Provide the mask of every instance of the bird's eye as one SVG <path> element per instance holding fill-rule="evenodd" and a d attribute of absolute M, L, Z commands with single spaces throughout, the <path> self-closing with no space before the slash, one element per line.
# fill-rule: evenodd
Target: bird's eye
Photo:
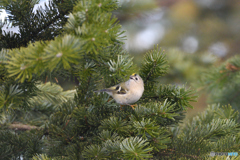
<path fill-rule="evenodd" d="M 134 78 L 137 80 L 138 80 L 138 78 Z"/>
<path fill-rule="evenodd" d="M 119 86 L 117 86 L 116 89 L 117 91 L 119 88 Z"/>
<path fill-rule="evenodd" d="M 137 76 L 137 74 L 133 75 L 136 76 Z"/>

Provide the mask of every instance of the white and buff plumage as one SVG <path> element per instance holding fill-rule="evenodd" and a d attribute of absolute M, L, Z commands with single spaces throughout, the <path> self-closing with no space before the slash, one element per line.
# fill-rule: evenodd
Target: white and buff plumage
<path fill-rule="evenodd" d="M 103 89 L 96 92 L 105 92 L 113 97 L 113 98 L 116 102 L 117 103 L 121 105 L 129 105 L 133 108 L 134 110 L 134 105 L 130 105 L 136 102 L 140 99 L 144 91 L 144 83 L 141 77 L 137 74 L 132 74 L 129 79 L 128 81 L 120 83 L 120 84 L 113 86 L 109 88 Z"/>

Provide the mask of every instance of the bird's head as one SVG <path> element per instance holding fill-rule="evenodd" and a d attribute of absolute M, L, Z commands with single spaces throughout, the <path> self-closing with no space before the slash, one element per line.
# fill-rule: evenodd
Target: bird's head
<path fill-rule="evenodd" d="M 129 79 L 131 83 L 134 83 L 143 85 L 143 80 L 142 79 L 138 74 L 134 73 L 130 76 L 130 79 Z"/>

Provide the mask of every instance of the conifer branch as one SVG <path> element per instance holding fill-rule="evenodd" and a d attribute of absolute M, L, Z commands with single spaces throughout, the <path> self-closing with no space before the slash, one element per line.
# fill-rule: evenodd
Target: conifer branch
<path fill-rule="evenodd" d="M 158 46 L 152 50 L 147 53 L 144 58 L 144 62 L 142 64 L 140 71 L 140 75 L 143 77 L 144 83 L 148 83 L 146 82 L 151 81 L 153 82 L 158 78 L 166 73 L 169 66 L 168 67 L 167 62 L 163 53 L 163 51 L 158 48 Z"/>

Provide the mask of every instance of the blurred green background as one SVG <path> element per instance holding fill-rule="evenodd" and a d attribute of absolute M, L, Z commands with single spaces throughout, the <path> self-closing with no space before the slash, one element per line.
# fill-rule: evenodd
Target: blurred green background
<path fill-rule="evenodd" d="M 218 65 L 226 59 L 234 55 L 239 53 L 240 47 L 240 0 L 146 0 L 119 0 L 121 6 L 118 11 L 114 12 L 114 15 L 119 18 L 126 36 L 125 44 L 124 46 L 127 51 L 134 56 L 134 62 L 140 66 L 143 55 L 157 44 L 164 50 L 170 65 L 170 69 L 168 74 L 160 79 L 163 84 L 167 84 L 186 85 L 195 88 L 199 96 L 198 101 L 199 102 L 193 103 L 194 109 L 189 109 L 187 113 L 187 117 L 191 117 L 199 112 L 204 110 L 207 106 L 208 98 L 208 94 L 202 88 L 197 85 L 199 78 L 203 72 L 210 68 Z"/>

